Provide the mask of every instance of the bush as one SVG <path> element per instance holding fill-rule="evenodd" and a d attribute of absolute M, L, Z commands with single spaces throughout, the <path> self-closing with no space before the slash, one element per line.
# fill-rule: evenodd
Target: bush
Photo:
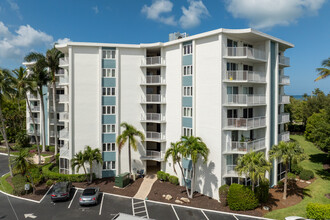
<path fill-rule="evenodd" d="M 306 210 L 307 218 L 311 219 L 322 220 L 330 219 L 330 204 L 323 204 L 313 203 L 309 203 L 306 208 Z"/>
<path fill-rule="evenodd" d="M 160 180 L 164 180 L 162 179 L 164 172 L 162 171 L 158 171 L 157 174 L 157 179 Z"/>
<path fill-rule="evenodd" d="M 169 176 L 169 182 L 175 185 L 179 185 L 179 181 L 178 177 L 174 176 L 170 175 L 172 176 Z"/>
<path fill-rule="evenodd" d="M 314 178 L 314 174 L 312 170 L 305 170 L 305 169 L 300 173 L 299 178 L 303 180 L 309 180 L 313 178 Z"/>
<path fill-rule="evenodd" d="M 291 172 L 297 175 L 299 175 L 303 169 L 302 167 L 297 164 L 292 164 L 291 167 Z"/>
<path fill-rule="evenodd" d="M 258 187 L 256 187 L 255 192 L 256 197 L 257 197 L 259 202 L 262 203 L 266 203 L 268 201 L 269 197 L 269 181 L 267 180 L 268 181 L 260 182 Z"/>
<path fill-rule="evenodd" d="M 160 180 L 164 181 L 168 181 L 170 176 L 171 175 L 162 171 L 158 171 L 157 174 L 157 178 Z"/>
<path fill-rule="evenodd" d="M 284 182 L 280 181 L 278 181 L 277 185 L 279 188 L 283 188 L 284 186 Z"/>
<path fill-rule="evenodd" d="M 288 179 L 294 180 L 296 178 L 296 174 L 289 172 L 288 175 Z"/>
<path fill-rule="evenodd" d="M 53 168 L 54 164 L 49 164 L 42 167 L 42 172 L 44 176 L 45 179 L 50 180 L 48 179 L 54 180 L 65 181 L 78 182 L 82 182 L 86 181 L 86 177 L 85 174 L 62 174 L 50 171 Z M 95 174 L 93 172 L 93 179 L 95 178 Z"/>
<path fill-rule="evenodd" d="M 49 179 L 50 180 L 47 180 L 46 184 L 49 188 L 52 184 L 53 186 L 54 181 Z"/>
<path fill-rule="evenodd" d="M 25 130 L 20 132 L 16 135 L 15 140 L 16 138 L 16 146 L 19 148 L 27 148 L 31 146 L 30 143 L 30 139 L 28 135 L 27 135 Z"/>
<path fill-rule="evenodd" d="M 24 195 L 25 193 L 25 189 L 26 179 L 23 175 L 19 174 L 17 175 L 15 175 L 12 179 L 12 183 L 14 187 L 13 193 L 16 195 Z"/>
<path fill-rule="evenodd" d="M 239 211 L 240 210 L 251 210 L 255 209 L 258 205 L 258 200 L 253 192 L 248 187 L 238 184 L 233 183 L 229 188 L 228 196 L 227 197 L 227 201 L 230 209 Z"/>
<path fill-rule="evenodd" d="M 225 204 L 226 206 L 227 204 L 227 197 L 229 189 L 229 185 L 225 184 L 220 187 L 219 188 L 219 196 L 220 202 Z"/>
<path fill-rule="evenodd" d="M 27 179 L 34 187 L 40 184 L 43 180 L 43 176 L 41 171 L 39 167 L 35 167 L 37 168 L 32 168 L 27 171 L 26 174 Z"/>

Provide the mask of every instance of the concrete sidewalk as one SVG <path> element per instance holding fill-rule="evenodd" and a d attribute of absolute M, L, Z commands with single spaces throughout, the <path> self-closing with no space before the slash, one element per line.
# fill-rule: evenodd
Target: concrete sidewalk
<path fill-rule="evenodd" d="M 149 194 L 154 183 L 157 179 L 156 173 L 151 175 L 147 175 L 145 176 L 143 181 L 138 191 L 134 197 L 134 198 L 139 199 L 145 200 L 145 199 L 148 195 Z"/>

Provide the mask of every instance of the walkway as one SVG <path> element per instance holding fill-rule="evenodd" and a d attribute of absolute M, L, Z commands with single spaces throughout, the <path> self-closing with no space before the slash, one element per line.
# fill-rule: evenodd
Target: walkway
<path fill-rule="evenodd" d="M 149 194 L 154 183 L 157 179 L 157 178 L 156 174 L 150 174 L 152 175 L 147 175 L 145 176 L 143 181 L 138 191 L 134 197 L 134 198 L 139 199 L 145 200 L 145 199 L 148 195 Z"/>

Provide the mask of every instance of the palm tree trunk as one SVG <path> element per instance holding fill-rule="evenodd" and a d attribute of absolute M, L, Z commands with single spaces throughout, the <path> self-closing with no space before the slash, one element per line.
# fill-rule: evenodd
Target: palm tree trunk
<path fill-rule="evenodd" d="M 193 164 L 192 169 L 193 174 L 192 177 L 191 181 L 191 185 L 190 194 L 189 192 L 188 196 L 191 200 L 193 197 L 194 190 L 195 180 L 195 164 Z"/>
<path fill-rule="evenodd" d="M 45 152 L 46 150 L 45 145 L 46 141 L 45 122 L 45 113 L 44 104 L 43 97 L 42 88 L 43 87 L 39 88 L 39 93 L 41 102 L 42 118 L 41 122 L 42 126 L 41 125 L 42 129 L 42 152 Z"/>
<path fill-rule="evenodd" d="M 118 150 L 118 174 L 117 174 L 118 176 L 121 172 L 121 162 L 120 164 L 121 160 L 121 150 Z"/>
<path fill-rule="evenodd" d="M 252 184 L 252 192 L 254 192 L 255 185 L 254 181 L 251 180 Z"/>
<path fill-rule="evenodd" d="M 55 144 L 55 155 L 57 155 L 58 151 L 57 130 L 57 117 L 56 100 L 56 83 L 54 78 L 55 78 L 54 72 L 53 75 L 53 83 L 52 81 L 53 89 L 53 95 L 52 93 L 53 99 L 53 110 L 54 118 L 53 116 L 54 120 L 54 128 Z"/>
<path fill-rule="evenodd" d="M 11 167 L 10 152 L 10 148 L 8 142 L 6 131 L 6 129 L 3 116 L 2 111 L 2 106 L 1 108 L 2 103 L 1 101 L 0 106 L 0 115 L 1 125 L 2 129 L 0 130 L 3 132 L 1 132 L 5 141 L 6 147 L 7 147 L 8 159 L 8 165 L 11 177 L 13 177 L 12 166 Z"/>
<path fill-rule="evenodd" d="M 182 177 L 184 181 L 187 194 L 188 196 L 189 194 L 189 189 L 188 188 L 186 178 L 185 180 L 183 169 L 180 163 L 178 162 L 177 162 L 181 171 Z"/>
<path fill-rule="evenodd" d="M 288 175 L 287 177 L 288 169 L 288 163 L 287 161 L 286 166 L 285 176 L 284 183 L 283 198 L 285 200 L 286 200 L 287 194 L 287 181 Z"/>
<path fill-rule="evenodd" d="M 93 177 L 92 173 L 93 175 L 93 169 L 92 165 L 93 167 L 93 162 L 90 162 L 90 178 L 89 183 L 92 183 L 92 175 Z"/>
<path fill-rule="evenodd" d="M 86 169 L 84 165 L 82 165 L 83 168 L 85 173 L 86 179 L 87 182 L 88 180 L 88 175 Z"/>
<path fill-rule="evenodd" d="M 38 138 L 36 129 L 36 125 L 32 112 L 31 107 L 27 96 L 25 93 L 25 98 L 26 98 L 29 111 L 30 115 L 31 116 L 34 128 L 34 133 L 36 141 L 38 154 L 38 164 L 42 163 L 41 162 L 41 158 L 40 149 Z"/>
<path fill-rule="evenodd" d="M 128 144 L 129 158 L 129 172 L 132 176 L 131 167 L 131 152 L 130 143 L 130 139 L 128 140 Z"/>

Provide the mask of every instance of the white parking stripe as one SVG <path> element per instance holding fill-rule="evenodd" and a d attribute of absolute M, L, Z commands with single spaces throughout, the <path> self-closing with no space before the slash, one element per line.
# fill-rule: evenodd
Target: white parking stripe
<path fill-rule="evenodd" d="M 209 220 L 209 219 L 206 215 L 202 209 L 201 211 L 202 213 L 207 220 Z"/>
<path fill-rule="evenodd" d="M 102 212 L 103 202 L 104 198 L 104 194 L 102 194 L 102 199 L 101 201 L 99 214 L 100 216 Z"/>
<path fill-rule="evenodd" d="M 145 211 L 147 215 L 147 219 L 149 219 L 149 214 L 147 208 L 146 201 L 144 199 L 144 203 Z"/>
<path fill-rule="evenodd" d="M 236 220 L 240 220 L 234 215 L 233 215 Z"/>
<path fill-rule="evenodd" d="M 78 189 L 76 189 L 76 191 L 72 199 L 71 200 L 70 204 L 69 204 L 68 208 L 70 208 L 73 201 L 78 191 Z"/>
<path fill-rule="evenodd" d="M 46 193 L 39 202 L 41 203 L 46 196 L 53 187 L 53 184 L 48 190 Z"/>
<path fill-rule="evenodd" d="M 181 220 L 180 219 L 177 214 L 173 205 L 171 205 L 172 208 L 174 213 L 177 218 L 177 220 Z"/>
<path fill-rule="evenodd" d="M 131 201 L 132 201 L 132 208 L 133 216 L 135 216 L 134 206 L 133 197 Z"/>

